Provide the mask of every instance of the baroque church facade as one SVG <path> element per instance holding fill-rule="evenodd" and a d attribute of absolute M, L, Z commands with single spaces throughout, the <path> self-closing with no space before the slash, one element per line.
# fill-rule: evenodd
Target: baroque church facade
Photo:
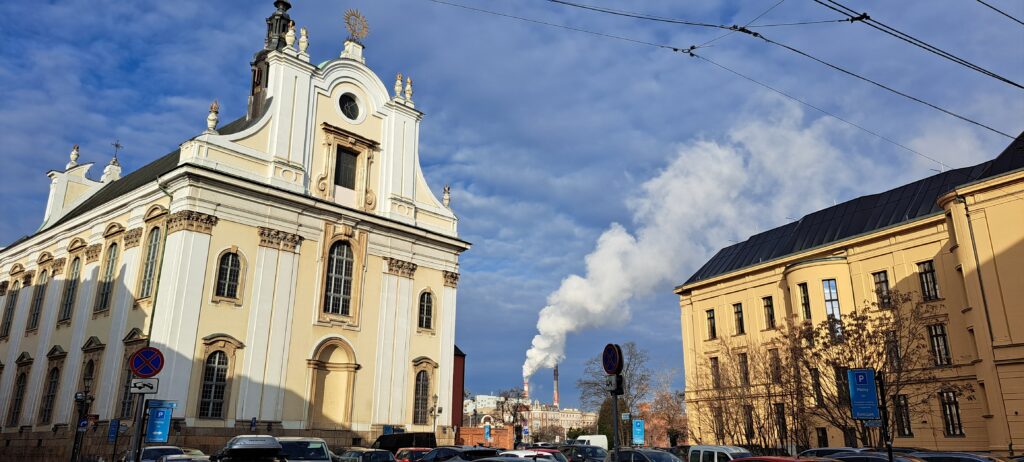
<path fill-rule="evenodd" d="M 115 157 L 98 182 L 89 178 L 76 146 L 65 169 L 50 171 L 51 187 L 43 224 L 37 232 L 0 250 L 0 425 L 0 456 L 67 458 L 78 417 L 75 393 L 88 391 L 95 421 L 86 433 L 84 454 L 111 454 L 105 431 L 113 418 L 131 424 L 141 400 L 128 393 L 130 355 L 146 345 L 160 348 L 166 358 L 155 399 L 176 401 L 171 443 L 213 451 L 232 435 L 248 433 L 254 420 L 260 433 L 324 436 L 332 446 L 367 445 L 388 426 L 410 431 L 436 431 L 440 442 L 452 440 L 454 341 L 459 255 L 470 246 L 460 238 L 446 190 L 441 201 L 429 189 L 418 160 L 418 134 L 423 114 L 414 107 L 411 80 L 396 79 L 392 93 L 363 60 L 364 19 L 353 11 L 346 16 L 352 33 L 339 57 L 314 66 L 309 60 L 307 34 L 288 17 L 289 2 L 279 0 L 267 22 L 265 45 L 254 57 L 248 110 L 244 117 L 221 126 L 216 102 L 211 106 L 206 130 L 135 172 L 122 176 Z"/>

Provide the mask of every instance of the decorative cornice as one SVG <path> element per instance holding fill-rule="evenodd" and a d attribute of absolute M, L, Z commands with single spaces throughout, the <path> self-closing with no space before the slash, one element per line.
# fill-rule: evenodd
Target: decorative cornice
<path fill-rule="evenodd" d="M 303 240 L 302 236 L 275 229 L 263 227 L 258 228 L 260 240 L 259 246 L 291 252 L 295 252 L 298 246 Z"/>
<path fill-rule="evenodd" d="M 124 248 L 128 249 L 136 247 L 140 244 L 143 231 L 142 227 L 138 227 L 128 230 L 124 235 Z"/>
<path fill-rule="evenodd" d="M 387 264 L 387 273 L 401 277 L 413 278 L 418 265 L 411 262 L 409 262 L 390 257 L 384 257 L 384 260 Z"/>
<path fill-rule="evenodd" d="M 457 287 L 460 276 L 458 272 L 443 271 L 444 283 L 445 286 L 455 288 Z"/>
<path fill-rule="evenodd" d="M 15 276 L 20 273 L 24 271 L 24 266 L 19 263 L 15 263 L 11 268 L 9 272 L 10 276 Z"/>
<path fill-rule="evenodd" d="M 29 353 L 23 351 L 18 357 L 15 362 L 19 367 L 23 367 L 32 364 L 33 359 Z"/>
<path fill-rule="evenodd" d="M 50 360 L 56 360 L 65 358 L 67 356 L 67 352 L 59 345 L 54 345 L 49 351 L 46 356 Z"/>
<path fill-rule="evenodd" d="M 22 280 L 23 287 L 27 287 L 32 285 L 33 280 L 37 270 L 30 270 L 25 272 L 19 276 Z"/>
<path fill-rule="evenodd" d="M 211 234 L 213 228 L 217 223 L 219 219 L 215 216 L 200 212 L 188 210 L 183 210 L 170 215 L 167 224 L 167 234 L 185 230 L 207 234 Z"/>
<path fill-rule="evenodd" d="M 92 263 L 98 261 L 103 245 L 98 243 L 87 246 L 85 252 L 86 260 L 86 264 Z"/>
<path fill-rule="evenodd" d="M 0 297 L 5 296 L 9 287 L 9 281 L 0 281 Z"/>
<path fill-rule="evenodd" d="M 41 252 L 37 260 L 37 264 L 41 265 L 46 263 L 52 260 L 53 258 L 52 254 L 49 252 L 43 251 L 45 252 Z"/>
<path fill-rule="evenodd" d="M 51 268 L 51 275 L 58 275 L 62 274 L 67 260 L 65 257 L 60 257 L 52 261 Z"/>
<path fill-rule="evenodd" d="M 125 227 L 117 223 L 110 223 L 106 228 L 103 234 L 104 238 L 109 238 L 115 235 L 124 231 Z"/>
<path fill-rule="evenodd" d="M 82 348 L 82 352 L 88 352 L 92 351 L 103 350 L 105 346 L 100 339 L 96 336 L 91 336 L 85 343 Z"/>

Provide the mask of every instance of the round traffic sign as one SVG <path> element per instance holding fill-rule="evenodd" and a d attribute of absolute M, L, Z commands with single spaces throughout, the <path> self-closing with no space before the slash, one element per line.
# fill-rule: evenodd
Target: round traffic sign
<path fill-rule="evenodd" d="M 623 368 L 623 356 L 620 346 L 616 344 L 607 344 L 602 355 L 602 364 L 605 371 L 608 375 L 615 375 L 621 373 Z"/>
<path fill-rule="evenodd" d="M 162 353 L 159 349 L 152 347 L 145 347 L 133 354 L 129 362 L 130 367 L 135 376 L 141 378 L 150 378 L 156 375 L 162 370 L 164 363 L 164 357 Z"/>

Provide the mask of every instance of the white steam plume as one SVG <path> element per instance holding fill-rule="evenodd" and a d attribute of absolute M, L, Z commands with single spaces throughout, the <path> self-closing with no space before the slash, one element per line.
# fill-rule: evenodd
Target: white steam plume
<path fill-rule="evenodd" d="M 534 337 L 522 369 L 528 379 L 538 368 L 551 368 L 563 359 L 567 334 L 590 328 L 620 324 L 630 320 L 629 300 L 680 283 L 728 239 L 739 240 L 783 223 L 785 218 L 832 205 L 833 200 L 848 196 L 852 186 L 862 191 L 867 163 L 855 161 L 855 153 L 842 154 L 830 145 L 827 138 L 838 133 L 834 122 L 822 118 L 805 125 L 803 112 L 796 104 L 772 99 L 768 109 L 759 108 L 756 120 L 747 121 L 730 131 L 725 141 L 697 140 L 679 148 L 675 158 L 663 171 L 643 184 L 640 193 L 626 202 L 633 214 L 635 233 L 614 222 L 599 238 L 594 249 L 586 258 L 586 274 L 565 277 L 558 289 L 549 296 L 537 322 L 538 334 Z"/>

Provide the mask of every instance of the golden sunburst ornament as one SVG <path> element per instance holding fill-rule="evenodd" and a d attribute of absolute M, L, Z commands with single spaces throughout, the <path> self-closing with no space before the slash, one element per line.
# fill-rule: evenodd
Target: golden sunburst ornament
<path fill-rule="evenodd" d="M 350 38 L 356 41 L 362 41 L 368 34 L 369 29 L 368 24 L 365 18 L 358 10 L 351 9 L 346 11 L 344 18 L 346 28 L 350 34 Z"/>

